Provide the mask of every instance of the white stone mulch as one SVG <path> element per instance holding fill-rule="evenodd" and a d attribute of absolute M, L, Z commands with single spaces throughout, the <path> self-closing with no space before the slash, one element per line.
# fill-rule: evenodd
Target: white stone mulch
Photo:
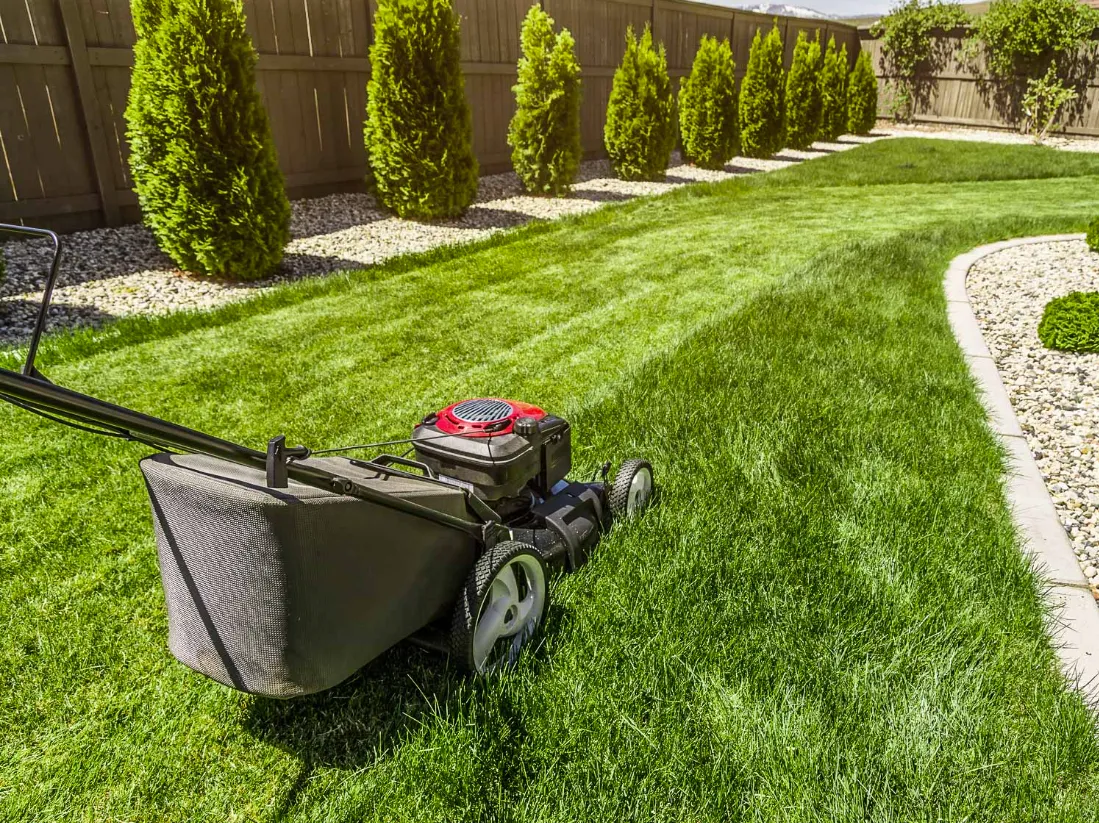
<path fill-rule="evenodd" d="M 1020 423 L 1089 583 L 1099 587 L 1099 355 L 1053 351 L 1042 346 L 1036 331 L 1047 302 L 1074 291 L 1099 291 L 1099 255 L 1089 251 L 1083 240 L 1018 246 L 983 257 L 970 271 L 967 282 L 968 296 Z"/>
<path fill-rule="evenodd" d="M 895 124 L 882 121 L 874 130 L 874 134 L 892 137 L 914 137 L 1020 145 L 1033 145 L 1034 141 L 1031 137 L 1014 131 L 983 129 L 935 124 Z M 1067 151 L 1092 152 L 1099 152 L 1099 139 L 1073 136 L 1066 136 L 1053 134 L 1044 141 L 1044 145 Z"/>
<path fill-rule="evenodd" d="M 283 264 L 273 276 L 253 283 L 230 283 L 181 274 L 158 248 L 149 231 L 138 225 L 73 233 L 64 238 L 65 253 L 50 315 L 49 329 L 94 325 L 115 317 L 139 314 L 152 315 L 187 309 L 210 309 L 289 281 L 336 271 L 370 266 L 402 254 L 476 240 L 536 220 L 550 220 L 597 209 L 609 203 L 660 194 L 691 183 L 722 180 L 749 173 L 775 170 L 836 151 L 849 149 L 874 138 L 844 137 L 838 143 L 817 143 L 812 151 L 785 151 L 767 161 L 736 157 L 723 171 L 707 171 L 685 164 L 675 155 L 665 182 L 627 182 L 613 178 L 607 161 L 584 162 L 572 194 L 564 199 L 527 196 L 513 173 L 482 177 L 477 201 L 460 220 L 423 222 L 398 219 L 378 208 L 372 196 L 364 194 L 339 194 L 292 203 L 291 237 Z M 1 247 L 7 261 L 7 279 L 0 284 L 0 345 L 12 345 L 25 341 L 32 329 L 53 247 L 43 240 L 10 242 Z"/>

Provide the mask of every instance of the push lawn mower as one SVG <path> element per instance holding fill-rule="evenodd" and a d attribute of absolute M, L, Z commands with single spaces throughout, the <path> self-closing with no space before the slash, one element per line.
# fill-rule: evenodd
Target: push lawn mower
<path fill-rule="evenodd" d="M 509 665 L 541 625 L 548 603 L 547 567 L 579 568 L 613 518 L 634 516 L 648 505 L 653 493 L 653 469 L 646 460 L 627 460 L 608 483 L 609 462 L 595 482 L 572 482 L 570 423 L 533 405 L 493 398 L 466 400 L 425 416 L 408 440 L 324 450 L 287 446 L 283 436 L 273 437 L 261 452 L 56 386 L 34 368 L 35 355 L 44 329 L 61 253 L 60 239 L 50 231 L 0 224 L 0 230 L 53 239 L 54 258 L 22 374 L 0 369 L 0 398 L 58 423 L 146 444 L 159 452 L 140 461 L 151 503 L 168 616 L 170 650 L 182 663 L 237 690 L 286 698 L 331 688 L 403 638 L 447 650 L 454 660 L 480 674 Z M 365 460 L 336 455 L 409 443 L 407 456 L 383 454 Z"/>

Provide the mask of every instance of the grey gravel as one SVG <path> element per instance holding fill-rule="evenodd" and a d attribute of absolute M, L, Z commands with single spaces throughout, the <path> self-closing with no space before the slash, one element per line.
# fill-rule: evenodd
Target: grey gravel
<path fill-rule="evenodd" d="M 532 197 L 524 193 L 519 179 L 512 173 L 482 177 L 476 202 L 459 220 L 427 222 L 401 220 L 380 209 L 371 195 L 346 193 L 292 203 L 291 236 L 282 265 L 271 277 L 251 283 L 232 283 L 184 274 L 158 249 L 150 233 L 140 225 L 80 232 L 66 236 L 63 263 L 50 314 L 50 329 L 95 325 L 115 317 L 164 314 L 174 311 L 210 309 L 292 280 L 375 265 L 397 255 L 428 250 L 439 246 L 471 242 L 537 220 L 550 220 L 591 211 L 611 203 L 660 194 L 691 183 L 718 181 L 745 174 L 778 170 L 806 160 L 854 147 L 873 138 L 848 137 L 837 143 L 818 143 L 811 152 L 785 151 L 768 160 L 736 158 L 722 171 L 708 171 L 685 164 L 675 155 L 665 182 L 626 182 L 614 178 L 607 160 L 584 162 L 569 198 Z M 8 277 L 0 286 L 0 345 L 16 345 L 28 339 L 53 249 L 48 241 L 32 240 L 7 243 L 1 249 L 7 260 Z"/>
<path fill-rule="evenodd" d="M 1099 586 L 1099 354 L 1059 352 L 1043 348 L 1036 331 L 1045 306 L 1053 298 L 1075 291 L 1099 291 L 1099 255 L 1090 252 L 1082 240 L 1018 246 L 986 256 L 971 269 L 966 285 L 970 300 L 1026 438 L 1054 500 L 1058 515 L 1070 538 L 1084 573 L 1092 587 Z"/>

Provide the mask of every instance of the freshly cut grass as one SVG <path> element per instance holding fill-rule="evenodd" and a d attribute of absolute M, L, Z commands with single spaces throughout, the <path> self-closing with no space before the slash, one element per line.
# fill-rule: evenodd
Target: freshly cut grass
<path fill-rule="evenodd" d="M 1099 292 L 1075 292 L 1053 300 L 1046 305 L 1038 329 L 1039 338 L 1046 348 L 1080 352 L 1099 352 Z"/>
<path fill-rule="evenodd" d="M 660 504 L 643 520 L 615 528 L 582 572 L 554 581 L 554 607 L 543 644 L 503 678 L 471 681 L 437 656 L 399 645 L 332 692 L 284 703 L 240 695 L 197 676 L 170 660 L 149 517 L 136 461 L 145 450 L 59 429 L 9 408 L 0 409 L 0 667 L 0 816 L 7 819 L 244 820 L 1096 820 L 1099 756 L 1093 715 L 1063 684 L 1042 628 L 1041 584 L 1018 552 L 999 481 L 1002 460 L 946 321 L 940 278 L 951 256 L 1009 235 L 1073 232 L 1099 205 L 1099 178 L 1074 175 L 1078 157 L 1044 167 L 1045 179 L 980 181 L 987 165 L 963 143 L 948 160 L 956 182 L 913 185 L 885 146 L 871 146 L 762 179 L 694 188 L 484 244 L 281 291 L 254 304 L 50 341 L 48 374 L 60 383 L 251 444 L 279 432 L 316 447 L 401 434 L 426 411 L 459 397 L 488 393 L 534 400 L 572 420 L 578 474 L 636 454 L 653 459 L 661 486 Z M 817 188 L 821 169 L 865 152 L 878 171 Z M 1050 162 L 1025 146 L 999 156 L 1023 169 Z"/>

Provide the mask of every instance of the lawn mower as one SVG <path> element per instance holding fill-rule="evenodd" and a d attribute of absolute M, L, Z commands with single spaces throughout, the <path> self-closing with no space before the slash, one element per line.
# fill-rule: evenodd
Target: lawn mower
<path fill-rule="evenodd" d="M 0 224 L 0 230 L 52 239 L 55 254 L 21 374 L 0 368 L 0 399 L 55 422 L 147 445 L 157 451 L 140 461 L 151 505 L 173 655 L 190 668 L 241 691 L 282 698 L 317 692 L 334 686 L 405 638 L 449 653 L 454 661 L 480 675 L 509 666 L 541 626 L 548 604 L 549 568 L 578 569 L 613 519 L 638 515 L 653 499 L 653 469 L 644 459 L 625 460 L 611 481 L 607 462 L 590 482 L 572 481 L 570 423 L 533 405 L 497 398 L 468 399 L 424 416 L 407 439 L 324 450 L 288 445 L 281 434 L 259 451 L 54 385 L 35 368 L 35 358 L 46 323 L 62 250 L 60 239 L 51 231 Z M 362 460 L 345 455 L 407 444 L 405 455 L 383 453 Z"/>

